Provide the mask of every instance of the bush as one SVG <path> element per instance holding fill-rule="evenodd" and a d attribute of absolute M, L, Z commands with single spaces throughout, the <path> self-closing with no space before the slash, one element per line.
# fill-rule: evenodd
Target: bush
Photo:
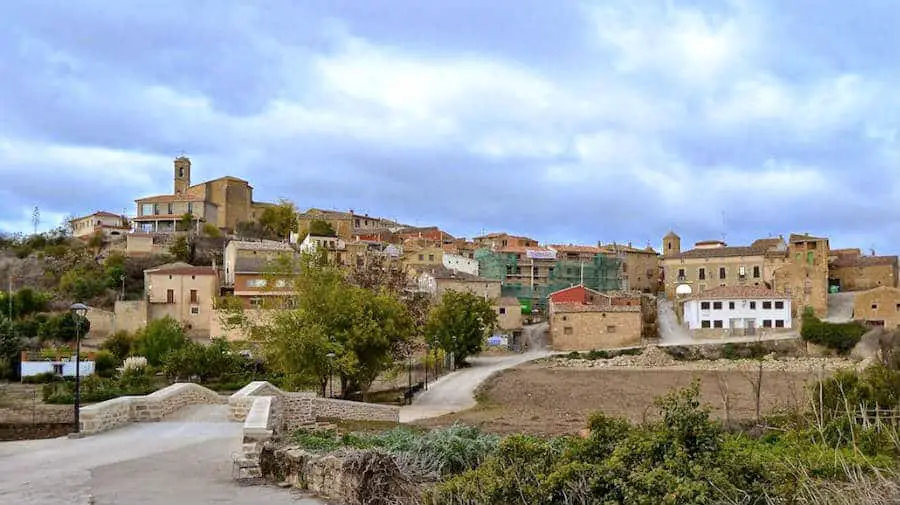
<path fill-rule="evenodd" d="M 120 362 L 110 351 L 102 350 L 97 352 L 94 359 L 95 373 L 101 377 L 109 378 L 115 375 L 116 369 Z"/>
<path fill-rule="evenodd" d="M 45 372 L 35 375 L 22 377 L 22 382 L 26 384 L 45 384 L 59 381 L 63 380 L 62 378 L 52 372 Z"/>
<path fill-rule="evenodd" d="M 121 362 L 131 355 L 134 345 L 134 338 L 126 331 L 119 331 L 105 339 L 100 348 L 111 352 L 116 359 Z"/>
<path fill-rule="evenodd" d="M 81 382 L 81 402 L 86 403 L 100 402 L 121 396 L 136 395 L 145 395 L 151 393 L 157 389 L 153 386 L 151 375 L 140 372 L 126 372 L 119 378 L 105 378 L 94 375 L 84 377 Z M 66 380 L 45 384 L 42 389 L 42 396 L 45 403 L 56 404 L 74 404 L 75 382 Z"/>
<path fill-rule="evenodd" d="M 164 318 L 152 321 L 135 336 L 134 349 L 140 355 L 145 357 L 151 366 L 158 366 L 162 365 L 167 354 L 182 347 L 187 344 L 188 340 L 180 323 L 168 316 Z"/>
<path fill-rule="evenodd" d="M 863 325 L 857 322 L 835 323 L 824 322 L 817 318 L 810 310 L 806 310 L 803 315 L 802 320 L 801 336 L 803 340 L 835 350 L 842 354 L 846 354 L 855 347 L 867 330 Z"/>

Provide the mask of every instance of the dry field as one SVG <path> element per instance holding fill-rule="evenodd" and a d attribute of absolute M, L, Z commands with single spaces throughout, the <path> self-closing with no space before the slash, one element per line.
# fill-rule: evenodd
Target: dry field
<path fill-rule="evenodd" d="M 455 421 L 477 426 L 487 431 L 503 434 L 522 432 L 537 434 L 556 434 L 575 433 L 584 428 L 589 415 L 597 411 L 638 422 L 655 418 L 654 399 L 674 389 L 689 385 L 695 377 L 700 379 L 702 400 L 711 406 L 716 417 L 725 418 L 724 400 L 727 390 L 729 418 L 734 421 L 755 419 L 756 405 L 753 383 L 756 379 L 756 372 L 733 371 L 590 368 L 561 368 L 539 363 L 530 363 L 503 372 L 488 380 L 478 393 L 479 406 L 471 410 L 415 423 L 424 426 L 435 427 L 448 425 Z M 805 385 L 819 376 L 811 372 L 777 371 L 763 371 L 760 406 L 764 415 L 779 409 L 806 405 Z"/>

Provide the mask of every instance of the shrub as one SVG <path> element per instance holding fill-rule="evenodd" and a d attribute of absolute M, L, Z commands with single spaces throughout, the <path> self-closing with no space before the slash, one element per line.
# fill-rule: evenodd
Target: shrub
<path fill-rule="evenodd" d="M 135 349 L 138 353 L 146 358 L 148 363 L 153 366 L 158 366 L 162 364 L 167 354 L 182 347 L 188 342 L 181 324 L 173 318 L 167 317 L 152 321 L 142 330 L 137 335 L 135 341 Z"/>
<path fill-rule="evenodd" d="M 45 372 L 35 375 L 22 377 L 22 382 L 26 384 L 44 384 L 59 381 L 63 379 L 52 372 Z"/>
<path fill-rule="evenodd" d="M 102 377 L 111 377 L 115 374 L 119 361 L 110 351 L 102 350 L 95 354 L 95 360 L 94 358 L 95 373 Z"/>
<path fill-rule="evenodd" d="M 867 330 L 863 325 L 857 322 L 835 323 L 824 322 L 817 318 L 811 311 L 807 310 L 802 317 L 801 337 L 806 341 L 835 350 L 842 354 L 846 354 L 855 347 Z"/>
<path fill-rule="evenodd" d="M 125 360 L 132 352 L 134 344 L 134 338 L 126 331 L 118 331 L 106 339 L 101 345 L 101 349 L 110 351 L 120 362 Z"/>

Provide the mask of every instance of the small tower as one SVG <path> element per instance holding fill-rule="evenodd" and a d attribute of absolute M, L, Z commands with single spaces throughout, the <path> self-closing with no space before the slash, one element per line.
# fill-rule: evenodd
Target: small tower
<path fill-rule="evenodd" d="M 179 156 L 174 161 L 174 194 L 184 194 L 191 185 L 191 161 L 185 156 Z"/>
<path fill-rule="evenodd" d="M 663 237 L 663 250 L 662 252 L 663 256 L 666 256 L 674 254 L 679 254 L 681 246 L 681 240 L 679 236 L 672 231 L 671 231 Z"/>

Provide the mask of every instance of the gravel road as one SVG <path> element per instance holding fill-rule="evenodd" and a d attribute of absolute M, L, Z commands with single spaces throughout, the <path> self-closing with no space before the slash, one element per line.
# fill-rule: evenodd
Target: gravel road
<path fill-rule="evenodd" d="M 21 505 L 78 504 L 168 505 L 175 503 L 189 505 L 202 504 L 247 505 L 261 503 L 274 504 L 319 505 L 324 502 L 298 496 L 281 489 L 265 486 L 240 487 L 231 480 L 231 453 L 239 449 L 241 424 L 225 421 L 227 405 L 202 405 L 184 409 L 175 417 L 164 422 L 135 424 L 105 433 L 81 439 L 64 438 L 0 443 L 0 502 Z"/>
<path fill-rule="evenodd" d="M 400 411 L 400 422 L 410 422 L 422 419 L 436 417 L 473 408 L 477 403 L 473 394 L 478 386 L 494 373 L 536 359 L 554 354 L 544 349 L 544 334 L 547 330 L 547 324 L 526 327 L 524 333 L 524 341 L 528 342 L 530 350 L 524 353 L 509 356 L 491 357 L 475 357 L 468 360 L 472 367 L 458 370 L 442 377 L 438 381 L 429 384 L 429 389 L 416 397 L 412 405 L 402 407 Z"/>

